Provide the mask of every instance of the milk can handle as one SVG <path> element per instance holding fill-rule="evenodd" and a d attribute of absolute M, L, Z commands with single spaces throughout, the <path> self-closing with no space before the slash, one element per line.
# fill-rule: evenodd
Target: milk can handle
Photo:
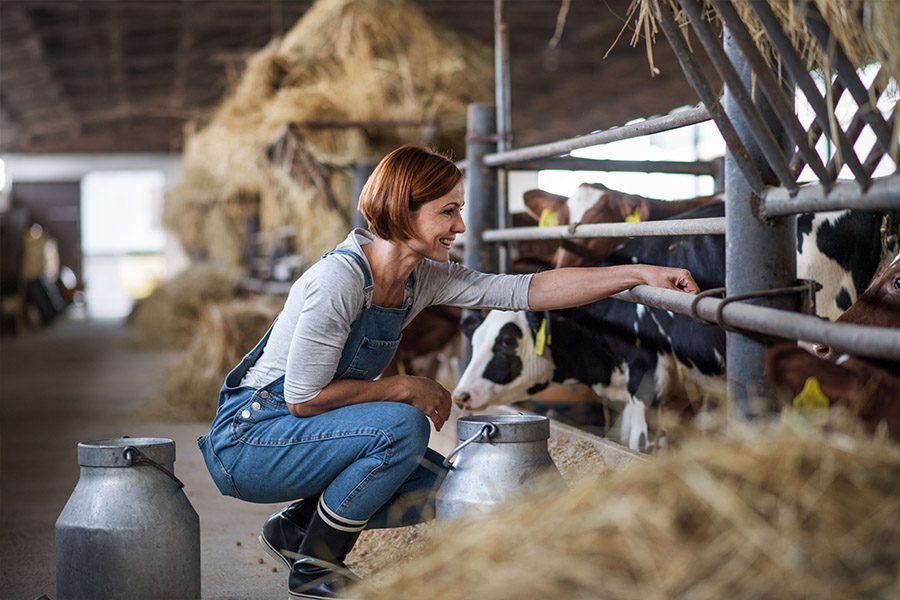
<path fill-rule="evenodd" d="M 452 450 L 443 461 L 443 466 L 448 469 L 453 469 L 456 467 L 451 463 L 451 459 L 465 447 L 480 438 L 485 436 L 488 440 L 495 435 L 497 431 L 497 429 L 495 425 L 491 423 L 485 423 L 485 425 L 474 435 L 464 441 Z"/>
<path fill-rule="evenodd" d="M 179 488 L 183 488 L 184 484 L 171 472 L 155 461 L 148 457 L 135 447 L 129 446 L 124 449 L 124 455 L 130 466 L 144 464 L 152 466 L 163 472 L 165 474 L 178 484 Z"/>

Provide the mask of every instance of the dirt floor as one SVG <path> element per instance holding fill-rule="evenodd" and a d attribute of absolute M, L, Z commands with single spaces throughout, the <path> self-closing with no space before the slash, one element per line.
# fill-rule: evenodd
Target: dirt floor
<path fill-rule="evenodd" d="M 125 436 L 169 437 L 177 443 L 176 474 L 185 484 L 185 492 L 201 519 L 202 594 L 204 598 L 253 600 L 286 597 L 287 572 L 260 549 L 257 538 L 261 523 L 280 506 L 252 504 L 221 496 L 208 476 L 195 439 L 206 431 L 209 424 L 176 422 L 147 417 L 144 408 L 160 390 L 166 368 L 179 359 L 179 352 L 139 349 L 130 344 L 128 330 L 118 321 L 61 320 L 47 328 L 0 340 L 0 598 L 33 600 L 44 594 L 56 598 L 54 524 L 79 478 L 75 447 L 79 441 Z M 413 553 L 428 531 L 428 524 L 399 530 L 365 532 L 347 563 L 366 576 Z M 634 458 L 608 445 L 598 445 L 569 428 L 554 426 L 549 450 L 566 478 L 586 469 L 600 471 Z M 451 427 L 433 438 L 432 446 L 445 453 L 455 442 L 455 430 Z"/>

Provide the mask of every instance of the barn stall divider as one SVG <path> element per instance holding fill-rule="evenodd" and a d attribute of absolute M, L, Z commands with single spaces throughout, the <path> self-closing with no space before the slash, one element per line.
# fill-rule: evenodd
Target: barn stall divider
<path fill-rule="evenodd" d="M 820 343 L 854 355 L 900 359 L 900 331 L 832 322 L 797 312 L 803 298 L 815 293 L 811 284 L 796 281 L 796 215 L 803 213 L 848 209 L 864 211 L 900 210 L 900 180 L 894 118 L 897 104 L 886 119 L 875 105 L 888 86 L 888 73 L 882 69 L 868 89 L 813 5 L 802 2 L 807 26 L 823 53 L 832 53 L 835 76 L 824 96 L 767 2 L 749 2 L 784 70 L 776 76 L 730 0 L 710 0 L 724 26 L 723 43 L 704 17 L 701 0 L 677 0 L 726 89 L 721 101 L 690 50 L 671 7 L 663 1 L 653 4 L 656 21 L 674 50 L 685 75 L 703 103 L 696 107 L 587 135 L 522 148 L 510 149 L 509 58 L 503 0 L 495 0 L 495 51 L 496 105 L 469 105 L 466 168 L 466 194 L 469 207 L 464 263 L 474 269 L 508 271 L 503 243 L 522 240 L 641 236 L 724 234 L 726 239 L 726 285 L 723 298 L 693 295 L 640 285 L 615 297 L 712 322 L 726 330 L 727 392 L 734 416 L 752 417 L 751 400 L 773 397 L 764 377 L 765 345 L 755 334 Z M 725 140 L 724 183 L 726 217 L 719 219 L 507 228 L 506 173 L 511 170 L 554 168 L 706 174 L 717 175 L 714 163 L 599 161 L 564 156 L 573 150 L 680 128 L 712 119 Z M 847 90 L 858 108 L 845 129 L 837 124 L 832 111 Z M 814 120 L 808 128 L 802 127 L 793 105 L 798 88 L 814 111 Z M 867 157 L 859 159 L 853 145 L 867 126 L 876 139 Z M 816 144 L 823 135 L 838 151 L 825 163 L 816 150 Z M 893 161 L 894 173 L 873 179 L 873 173 L 885 155 Z M 819 182 L 802 185 L 797 181 L 807 164 Z M 855 181 L 836 179 L 845 164 Z"/>

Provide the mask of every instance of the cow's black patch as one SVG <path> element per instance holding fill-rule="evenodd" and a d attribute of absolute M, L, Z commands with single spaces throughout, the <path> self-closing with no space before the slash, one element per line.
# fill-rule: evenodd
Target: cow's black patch
<path fill-rule="evenodd" d="M 532 386 L 526 390 L 527 395 L 532 395 L 537 393 L 545 389 L 549 386 L 550 381 L 544 381 L 546 382 L 539 383 Z"/>
<path fill-rule="evenodd" d="M 482 376 L 486 379 L 498 384 L 506 384 L 511 382 L 521 375 L 523 366 L 521 359 L 517 353 L 518 344 L 523 335 L 521 328 L 513 323 L 506 323 L 501 328 L 495 340 L 492 350 L 493 356 L 486 366 Z"/>
<path fill-rule="evenodd" d="M 842 286 L 839 292 L 835 298 L 835 302 L 838 307 L 843 310 L 847 310 L 852 304 L 851 296 L 846 288 Z"/>
<path fill-rule="evenodd" d="M 824 255 L 834 260 L 850 274 L 857 292 L 862 293 L 866 288 L 874 275 L 880 260 L 881 252 L 881 241 L 880 230 L 884 214 L 853 211 L 843 214 L 833 221 L 825 221 L 817 231 L 816 242 L 819 249 Z"/>
<path fill-rule="evenodd" d="M 802 246 L 804 237 L 809 235 L 812 231 L 812 226 L 814 217 L 814 213 L 803 213 L 798 216 L 796 221 L 797 229 L 797 249 L 798 255 L 802 250 Z"/>

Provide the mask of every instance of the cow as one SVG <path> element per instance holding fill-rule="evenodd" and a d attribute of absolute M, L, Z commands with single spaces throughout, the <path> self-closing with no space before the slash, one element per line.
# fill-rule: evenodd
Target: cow
<path fill-rule="evenodd" d="M 768 379 L 777 390 L 788 393 L 786 400 L 799 397 L 803 394 L 820 393 L 821 403 L 842 406 L 863 422 L 872 432 L 884 421 L 889 434 L 896 439 L 900 438 L 900 360 L 863 358 L 836 354 L 827 346 L 821 344 L 814 346 L 817 357 L 796 345 L 782 344 L 767 351 L 766 371 Z M 839 322 L 900 329 L 900 253 L 872 282 L 862 295 L 838 318 Z M 815 382 L 811 392 L 811 381 Z"/>
<path fill-rule="evenodd" d="M 597 183 L 582 183 L 570 198 L 566 198 L 537 189 L 525 192 L 523 199 L 530 215 L 537 220 L 547 212 L 555 214 L 555 221 L 557 225 L 572 224 L 613 223 L 631 221 L 643 221 L 668 219 L 708 204 L 721 201 L 721 196 L 707 196 L 681 200 L 665 201 L 617 191 Z M 591 238 L 592 239 L 563 240 L 553 260 L 555 268 L 594 265 L 605 259 L 623 242 L 625 238 Z"/>
<path fill-rule="evenodd" d="M 878 271 L 884 268 L 900 250 L 900 212 L 865 212 L 844 210 L 813 214 L 801 214 L 797 220 L 797 272 L 799 278 L 814 279 L 823 286 L 816 296 L 817 315 L 833 320 L 837 318 L 854 303 Z"/>
<path fill-rule="evenodd" d="M 473 333 L 473 355 L 453 394 L 454 400 L 476 410 L 492 403 L 514 402 L 536 392 L 546 385 L 574 380 L 589 385 L 600 395 L 623 385 L 625 397 L 615 398 L 627 402 L 622 419 L 622 439 L 634 450 L 645 446 L 648 440 L 645 414 L 647 402 L 684 412 L 693 412 L 701 401 L 718 402 L 724 398 L 725 335 L 717 326 L 702 324 L 689 317 L 608 297 L 590 305 L 545 313 L 506 313 L 493 310 Z M 642 263 L 689 268 L 702 289 L 724 286 L 724 240 L 722 235 L 697 236 L 640 238 L 628 241 L 610 255 L 605 264 L 625 264 Z M 543 319 L 548 317 L 552 343 L 540 355 L 535 352 L 534 335 Z M 723 203 L 713 203 L 686 213 L 683 218 L 706 218 L 724 215 Z"/>

